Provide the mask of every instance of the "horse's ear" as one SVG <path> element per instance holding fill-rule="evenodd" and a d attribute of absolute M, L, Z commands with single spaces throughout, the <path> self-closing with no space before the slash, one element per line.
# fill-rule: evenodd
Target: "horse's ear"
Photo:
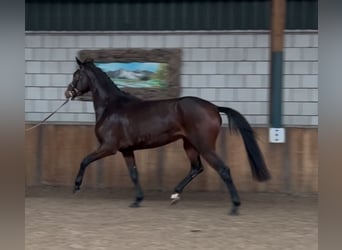
<path fill-rule="evenodd" d="M 79 59 L 78 57 L 75 57 L 77 63 L 80 67 L 82 64 L 82 63 Z"/>

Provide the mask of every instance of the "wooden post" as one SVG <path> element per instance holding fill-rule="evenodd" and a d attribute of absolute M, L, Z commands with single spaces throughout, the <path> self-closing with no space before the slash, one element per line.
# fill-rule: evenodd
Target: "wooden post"
<path fill-rule="evenodd" d="M 282 91 L 283 69 L 283 50 L 284 36 L 286 5 L 286 0 L 272 0 L 272 8 L 271 31 L 271 65 L 270 74 L 271 72 L 270 81 L 270 124 L 272 128 L 281 128 L 282 124 Z"/>

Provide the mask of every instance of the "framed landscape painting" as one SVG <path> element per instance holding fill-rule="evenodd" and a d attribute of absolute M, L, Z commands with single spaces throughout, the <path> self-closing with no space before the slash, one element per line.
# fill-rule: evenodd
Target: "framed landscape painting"
<path fill-rule="evenodd" d="M 179 96 L 180 89 L 180 85 L 181 49 L 153 49 L 149 50 L 139 49 L 101 49 L 99 50 L 84 50 L 80 51 L 78 56 L 82 60 L 89 58 L 93 59 L 96 66 L 102 69 L 117 86 L 124 91 L 144 99 L 159 99 L 174 98 Z M 90 94 L 86 94 L 78 99 L 91 102 L 92 98 Z"/>
<path fill-rule="evenodd" d="M 168 79 L 167 78 L 167 63 L 151 62 L 111 62 L 107 63 L 103 62 L 95 63 L 97 67 L 101 68 L 115 83 L 119 88 L 166 88 Z"/>

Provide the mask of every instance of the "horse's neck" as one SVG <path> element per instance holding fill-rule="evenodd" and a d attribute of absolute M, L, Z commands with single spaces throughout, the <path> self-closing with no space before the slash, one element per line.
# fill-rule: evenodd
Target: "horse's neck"
<path fill-rule="evenodd" d="M 131 101 L 131 100 L 124 95 L 123 95 L 121 91 L 113 85 L 114 86 L 98 87 L 94 88 L 96 89 L 92 89 L 93 100 L 96 119 L 96 121 L 99 121 L 104 113 L 108 107 L 108 106 L 112 106 L 112 111 L 114 107 L 119 107 L 121 103 L 125 103 Z"/>
<path fill-rule="evenodd" d="M 113 86 L 103 86 L 99 84 L 94 85 L 91 89 L 96 119 L 97 122 L 102 116 L 106 108 L 109 104 L 111 102 L 119 95 L 119 90 L 118 90 Z"/>
<path fill-rule="evenodd" d="M 93 93 L 93 103 L 95 112 L 96 120 L 97 121 L 101 118 L 104 112 L 106 107 L 107 107 L 108 101 L 109 100 L 104 100 L 97 95 L 96 94 L 94 95 Z"/>
<path fill-rule="evenodd" d="M 96 121 L 99 121 L 103 115 L 106 109 L 110 105 L 117 106 L 118 108 L 121 104 L 133 101 L 139 100 L 140 99 L 128 95 L 122 92 L 119 88 L 114 85 L 114 83 L 107 80 L 96 79 L 94 72 L 92 72 L 93 75 L 92 80 L 93 78 L 91 89 L 93 100 L 96 117 Z"/>

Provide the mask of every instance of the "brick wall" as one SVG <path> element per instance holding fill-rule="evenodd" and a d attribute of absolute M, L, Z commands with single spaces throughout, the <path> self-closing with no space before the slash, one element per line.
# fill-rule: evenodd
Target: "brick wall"
<path fill-rule="evenodd" d="M 25 104 L 25 118 L 27 122 L 40 121 L 61 104 L 64 99 L 64 91 L 67 84 L 71 81 L 72 75 L 76 68 L 75 57 L 78 51 L 83 49 L 110 48 L 179 48 L 183 49 L 181 76 L 182 96 L 190 95 L 199 96 L 216 104 L 232 107 L 244 114 L 253 125 L 268 125 L 269 55 L 269 34 L 265 32 L 194 32 L 110 33 L 70 33 L 52 32 L 42 33 L 26 32 L 25 58 L 26 64 L 25 85 L 26 89 Z M 286 34 L 285 40 L 284 89 L 284 114 L 283 123 L 287 126 L 295 126 L 318 125 L 317 105 L 318 101 L 318 32 L 292 32 Z M 93 106 L 91 102 L 72 102 L 65 106 L 56 114 L 48 120 L 54 122 L 94 122 Z"/>

